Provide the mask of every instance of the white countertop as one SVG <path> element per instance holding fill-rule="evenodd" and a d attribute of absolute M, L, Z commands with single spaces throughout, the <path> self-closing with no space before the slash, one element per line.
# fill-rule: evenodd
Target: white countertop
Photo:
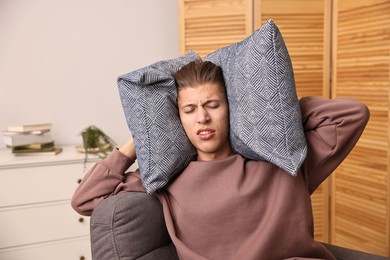
<path fill-rule="evenodd" d="M 0 150 L 0 170 L 5 169 L 19 167 L 29 167 L 45 165 L 57 164 L 62 163 L 75 163 L 84 162 L 85 158 L 85 154 L 81 153 L 76 150 L 75 146 L 62 146 L 63 149 L 62 152 L 56 155 L 48 155 L 16 156 L 13 154 L 10 148 Z M 96 155 L 88 154 L 88 162 L 95 162 L 101 159 Z"/>

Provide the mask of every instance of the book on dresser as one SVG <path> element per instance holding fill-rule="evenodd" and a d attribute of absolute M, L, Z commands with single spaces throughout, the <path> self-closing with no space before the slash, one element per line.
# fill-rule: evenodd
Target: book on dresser
<path fill-rule="evenodd" d="M 50 142 L 50 143 L 37 144 L 33 144 L 22 146 L 17 146 L 12 148 L 12 153 L 16 156 L 27 156 L 32 155 L 30 156 L 49 155 L 55 155 L 61 152 L 62 148 L 54 146 L 54 142 Z"/>
<path fill-rule="evenodd" d="M 25 132 L 42 131 L 49 130 L 52 128 L 52 124 L 50 123 L 42 123 L 40 124 L 31 124 L 15 125 L 11 125 L 7 127 L 6 131 L 9 132 L 17 132 L 21 133 Z"/>
<path fill-rule="evenodd" d="M 52 155 L 56 155 L 63 151 L 61 147 L 55 147 L 52 149 L 47 149 L 37 150 L 31 149 L 27 151 L 21 151 L 11 152 L 16 156 L 41 156 Z"/>
<path fill-rule="evenodd" d="M 22 132 L 17 134 L 9 131 L 4 131 L 3 134 L 3 141 L 5 145 L 11 147 L 27 145 L 34 144 L 38 144 L 49 143 L 54 141 L 50 131 L 43 132 L 38 134 L 29 132 Z"/>

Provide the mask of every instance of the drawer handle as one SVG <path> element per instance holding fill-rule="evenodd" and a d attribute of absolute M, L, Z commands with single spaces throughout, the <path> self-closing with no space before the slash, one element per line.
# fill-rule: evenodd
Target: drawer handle
<path fill-rule="evenodd" d="M 85 260 L 85 257 L 84 256 L 80 256 L 79 260 L 80 259 L 81 260 Z"/>
<path fill-rule="evenodd" d="M 83 223 L 84 222 L 84 218 L 80 217 L 79 220 L 80 223 Z"/>
<path fill-rule="evenodd" d="M 79 185 L 81 183 L 82 179 L 78 179 L 77 182 Z"/>

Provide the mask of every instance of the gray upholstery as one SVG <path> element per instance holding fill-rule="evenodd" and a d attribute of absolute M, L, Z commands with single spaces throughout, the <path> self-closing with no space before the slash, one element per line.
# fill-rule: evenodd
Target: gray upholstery
<path fill-rule="evenodd" d="M 156 198 L 144 193 L 136 192 L 122 192 L 122 193 L 104 200 L 95 208 L 91 217 L 91 236 L 92 258 L 98 260 L 111 260 L 118 259 L 125 260 L 136 259 L 149 260 L 156 259 L 167 260 L 178 259 L 175 249 L 170 239 L 166 229 L 160 202 Z"/>
<path fill-rule="evenodd" d="M 381 260 L 390 259 L 382 256 L 379 256 L 363 252 L 344 248 L 333 245 L 328 244 L 324 244 L 324 246 L 328 248 L 328 250 L 332 252 L 333 256 L 334 254 L 338 260 Z"/>
<path fill-rule="evenodd" d="M 170 239 L 164 221 L 161 205 L 156 197 L 139 192 L 122 192 L 115 196 L 103 200 L 95 209 L 91 217 L 91 246 L 93 259 L 98 260 L 128 260 L 132 259 L 147 260 L 173 260 L 178 259 L 175 248 Z M 387 258 L 331 245 L 323 244 L 340 260 L 383 260 Z"/>

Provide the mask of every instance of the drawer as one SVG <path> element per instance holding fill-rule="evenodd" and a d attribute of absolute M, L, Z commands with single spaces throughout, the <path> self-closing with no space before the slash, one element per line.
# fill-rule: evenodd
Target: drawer
<path fill-rule="evenodd" d="M 85 236 L 89 235 L 89 217 L 84 217 L 79 215 L 73 210 L 68 202 L 60 202 L 62 203 L 41 204 L 34 206 L 29 206 L 1 209 L 0 210 L 0 228 L 1 232 L 0 239 L 0 249 L 16 246 L 63 239 L 67 238 Z"/>
<path fill-rule="evenodd" d="M 84 167 L 82 163 L 77 164 L 72 164 L 52 165 L 35 167 L 19 168 L 0 170 L 0 181 L 1 185 L 0 194 L 0 207 L 15 205 L 21 205 L 26 204 L 60 200 L 69 200 L 77 187 L 78 181 L 85 175 L 83 171 Z M 94 164 L 92 163 L 87 164 L 88 169 Z"/>
<path fill-rule="evenodd" d="M 14 248 L 10 249 L 0 250 L 0 259 L 9 260 L 43 260 L 47 259 L 64 260 L 90 260 L 93 258 L 91 256 L 90 241 L 89 237 L 83 237 L 81 238 L 73 239 L 53 242 L 40 244 Z"/>

